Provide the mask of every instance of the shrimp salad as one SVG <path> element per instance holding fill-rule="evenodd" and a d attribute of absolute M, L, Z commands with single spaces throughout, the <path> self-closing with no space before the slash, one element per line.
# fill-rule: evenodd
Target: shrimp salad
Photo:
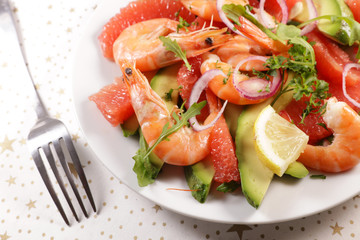
<path fill-rule="evenodd" d="M 114 62 L 121 70 L 122 76 L 89 97 L 113 126 L 122 128 L 125 137 L 139 138 L 139 149 L 134 155 L 134 172 L 141 187 L 154 183 L 165 163 L 184 168 L 184 176 L 190 189 L 177 189 L 191 192 L 192 196 L 201 203 L 205 202 L 211 188 L 223 192 L 242 191 L 249 203 L 256 208 L 260 206 L 274 174 L 259 158 L 255 149 L 254 124 L 262 109 L 270 104 L 280 116 L 293 124 L 308 136 L 308 141 L 302 152 L 289 166 L 285 174 L 299 179 L 306 177 L 325 179 L 328 173 L 338 174 L 354 168 L 360 162 L 360 91 L 360 53 L 359 46 L 360 38 L 359 7 L 346 0 L 138 0 L 131 2 L 105 25 L 99 38 L 104 57 Z M 312 175 L 312 170 L 322 174 Z M 149 5 L 155 10 L 149 13 Z"/>

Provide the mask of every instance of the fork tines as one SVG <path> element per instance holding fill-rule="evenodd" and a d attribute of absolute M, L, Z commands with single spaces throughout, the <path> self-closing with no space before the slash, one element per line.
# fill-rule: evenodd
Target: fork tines
<path fill-rule="evenodd" d="M 77 222 L 79 222 L 79 218 L 75 210 L 56 165 L 55 158 L 59 160 L 74 193 L 85 217 L 88 218 L 88 214 L 85 208 L 74 180 L 69 170 L 61 142 L 65 145 L 68 152 L 88 198 L 94 212 L 96 212 L 96 208 L 87 180 L 70 136 L 67 135 L 47 144 L 43 145 L 36 149 L 31 153 L 42 178 L 55 204 L 66 224 L 70 226 L 69 220 L 68 219 L 57 195 L 54 189 L 44 164 L 43 159 L 47 159 L 49 164 L 63 194 Z"/>

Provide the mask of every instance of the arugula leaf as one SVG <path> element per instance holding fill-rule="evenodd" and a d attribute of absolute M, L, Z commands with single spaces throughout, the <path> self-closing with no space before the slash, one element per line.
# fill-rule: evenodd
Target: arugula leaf
<path fill-rule="evenodd" d="M 302 62 L 302 63 L 309 62 L 308 66 L 309 65 L 311 65 L 315 70 L 315 53 L 313 49 L 311 44 L 306 41 L 307 40 L 305 36 L 300 36 L 301 32 L 301 30 L 295 26 L 291 25 L 287 25 L 280 23 L 279 22 L 277 29 L 276 34 L 278 38 L 284 41 L 289 41 L 288 44 L 292 44 L 295 46 L 290 49 L 290 50 L 289 54 L 293 56 L 294 57 L 301 56 L 301 55 L 310 57 L 310 62 L 303 59 L 303 56 L 299 63 Z M 299 54 L 295 53 L 294 50 L 299 52 Z M 307 52 L 304 51 L 306 50 Z"/>
<path fill-rule="evenodd" d="M 227 192 L 233 192 L 241 186 L 238 182 L 234 181 L 229 181 L 231 182 L 225 182 L 218 186 L 216 189 L 218 191 L 226 193 Z"/>
<path fill-rule="evenodd" d="M 133 167 L 133 171 L 137 174 L 138 186 L 143 187 L 153 183 L 158 175 L 161 169 L 161 164 L 156 165 L 156 164 L 151 161 L 149 156 L 146 156 L 147 150 L 148 150 L 148 146 L 142 133 L 139 129 L 140 137 L 139 143 L 140 147 L 136 154 L 133 158 L 135 161 L 135 163 Z"/>
<path fill-rule="evenodd" d="M 147 149 L 146 153 L 144 154 L 144 158 L 148 157 L 149 155 L 156 146 L 162 141 L 167 139 L 167 137 L 179 130 L 182 127 L 188 124 L 188 120 L 192 117 L 196 116 L 196 115 L 200 114 L 201 109 L 206 105 L 206 101 L 201 101 L 203 102 L 192 104 L 188 110 L 184 113 L 181 113 L 181 117 L 180 117 L 174 113 L 173 112 L 173 117 L 177 123 L 173 125 L 173 126 L 169 128 L 169 123 L 165 124 L 159 137 L 156 141 L 151 147 Z"/>
<path fill-rule="evenodd" d="M 175 53 L 175 56 L 181 58 L 184 62 L 188 70 L 191 71 L 191 66 L 188 61 L 186 55 L 186 51 L 183 51 L 179 45 L 176 41 L 177 40 L 171 40 L 171 38 L 170 37 L 160 36 L 159 39 L 163 42 L 163 46 L 165 46 L 167 50 L 172 52 Z"/>
<path fill-rule="evenodd" d="M 285 40 L 295 38 L 300 36 L 301 32 L 301 30 L 295 26 L 293 25 L 287 25 L 280 23 L 279 22 L 277 29 L 276 34 L 280 39 L 284 39 Z"/>

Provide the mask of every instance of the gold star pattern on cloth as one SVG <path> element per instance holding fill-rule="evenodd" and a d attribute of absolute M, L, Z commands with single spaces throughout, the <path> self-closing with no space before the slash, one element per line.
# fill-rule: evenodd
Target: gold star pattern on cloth
<path fill-rule="evenodd" d="M 235 232 L 237 233 L 240 240 L 242 240 L 243 234 L 243 232 L 248 230 L 252 230 L 252 228 L 246 225 L 233 225 L 226 231 L 229 232 Z"/>
<path fill-rule="evenodd" d="M 29 203 L 26 204 L 26 206 L 28 207 L 28 211 L 29 210 L 33 208 L 36 208 L 35 203 L 37 201 L 34 201 L 30 200 Z"/>
<path fill-rule="evenodd" d="M 26 139 L 25 138 L 21 138 L 23 139 L 20 139 L 19 143 L 23 145 L 27 144 L 26 143 Z"/>
<path fill-rule="evenodd" d="M 336 222 L 335 226 L 330 226 L 333 230 L 332 235 L 333 235 L 337 234 L 342 235 L 341 232 L 341 231 L 344 227 L 339 226 L 337 222 Z"/>
<path fill-rule="evenodd" d="M 10 140 L 7 135 L 6 135 L 3 141 L 1 142 L 0 143 L 0 147 L 2 148 L 1 153 L 5 152 L 6 150 L 11 151 L 13 151 L 12 143 L 13 144 L 15 140 L 16 139 L 12 139 Z"/>
<path fill-rule="evenodd" d="M 26 39 L 23 43 L 31 73 L 49 114 L 64 121 L 79 151 L 79 156 L 99 211 L 95 213 L 89 210 L 89 219 L 83 215 L 70 186 L 66 187 L 80 220 L 79 224 L 74 218 L 47 162 L 44 161 L 53 184 L 71 224 L 70 228 L 64 223 L 44 184 L 27 147 L 26 137 L 36 120 L 30 89 L 31 83 L 19 72 L 22 62 L 10 56 L 14 56 L 8 44 L 3 44 L 6 48 L 0 48 L 0 111 L 0 185 L 0 240 L 46 239 L 50 240 L 73 239 L 101 239 L 105 240 L 126 239 L 145 239 L 170 240 L 174 239 L 233 240 L 283 240 L 294 239 L 327 240 L 336 238 L 350 240 L 360 240 L 360 196 L 358 195 L 334 208 L 312 216 L 287 222 L 253 225 L 217 223 L 181 215 L 158 205 L 129 188 L 128 183 L 116 177 L 117 173 L 109 171 L 103 165 L 103 159 L 98 159 L 92 154 L 90 141 L 84 137 L 73 109 L 74 101 L 71 88 L 74 82 L 73 73 L 72 54 L 78 50 L 76 46 L 92 43 L 86 54 L 96 51 L 96 61 L 101 61 L 101 55 L 97 37 L 102 27 L 112 16 L 102 12 L 100 22 L 92 26 L 86 26 L 97 5 L 96 11 L 102 11 L 102 7 L 110 2 L 109 0 L 64 0 L 54 1 L 36 0 L 37 14 L 33 14 L 33 1 L 12 0 L 12 7 L 18 9 L 16 19 L 22 31 L 22 36 Z M 207 207 L 216 201 L 222 204 L 222 195 L 216 194 L 215 198 L 211 198 L 203 205 L 195 202 L 195 208 Z M 80 182 L 76 179 L 79 184 L 78 188 L 87 210 L 92 209 Z M 265 208 L 255 209 L 250 208 L 241 214 L 251 217 L 262 212 Z M 115 14 L 121 4 L 126 5 L 128 0 L 112 1 L 111 11 Z M 92 34 L 91 38 L 80 38 L 82 31 L 95 28 L 96 34 Z M 173 192 L 180 199 L 184 197 L 192 198 L 188 192 Z M 131 166 L 134 160 L 119 156 L 119 161 L 128 161 Z M 84 90 L 90 83 L 84 73 Z M 103 78 L 103 84 L 111 83 L 113 79 Z M 88 96 L 80 96 L 85 106 Z M 243 196 L 240 191 L 233 194 L 241 199 Z M 84 64 L 85 74 L 92 68 Z M 66 178 L 58 160 L 60 174 Z M 74 167 L 71 163 L 72 175 L 77 175 Z M 308 180 L 302 179 L 295 183 L 299 185 Z M 348 172 L 335 177 L 346 178 Z M 125 170 L 130 175 L 134 174 L 130 168 Z M 141 191 L 151 191 L 151 188 L 141 188 Z M 224 214 L 234 214 L 231 208 Z M 120 131 L 120 128 L 111 128 L 110 131 Z M 166 177 L 160 181 L 169 181 Z M 219 211 L 213 214 L 223 214 Z M 116 146 L 121 143 L 113 142 Z"/>
<path fill-rule="evenodd" d="M 157 205 L 153 206 L 154 210 L 155 208 L 156 213 L 160 210 L 162 210 L 161 206 Z"/>
<path fill-rule="evenodd" d="M 77 134 L 72 134 L 72 140 L 75 142 L 77 142 L 78 138 L 79 140 L 79 135 Z"/>
<path fill-rule="evenodd" d="M 6 240 L 10 238 L 9 234 L 8 236 L 6 231 L 4 234 L 0 234 L 0 240 Z"/>
<path fill-rule="evenodd" d="M 72 162 L 68 162 L 68 166 L 71 173 L 77 180 L 78 178 L 78 174 L 74 165 Z M 84 168 L 84 166 L 81 167 Z"/>
<path fill-rule="evenodd" d="M 5 181 L 9 183 L 8 184 L 9 186 L 13 184 L 15 185 L 15 183 L 16 185 L 15 180 L 17 178 L 10 176 L 8 180 Z"/>

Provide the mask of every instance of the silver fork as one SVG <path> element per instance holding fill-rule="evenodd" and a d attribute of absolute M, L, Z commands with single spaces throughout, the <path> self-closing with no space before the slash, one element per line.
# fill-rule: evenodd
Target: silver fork
<path fill-rule="evenodd" d="M 20 61 L 24 62 L 23 66 L 19 66 L 19 71 L 23 70 L 32 82 L 34 87 L 32 88 L 35 102 L 35 109 L 38 119 L 28 136 L 28 147 L 40 174 L 55 204 L 66 224 L 70 226 L 69 221 L 53 187 L 45 166 L 43 160 L 47 159 L 49 164 L 61 190 L 76 220 L 79 222 L 79 218 L 72 203 L 56 165 L 56 159 L 59 160 L 85 217 L 88 218 L 88 214 L 85 208 L 76 185 L 70 172 L 65 158 L 66 152 L 69 155 L 77 172 L 81 182 L 84 188 L 93 210 L 96 212 L 96 207 L 84 172 L 70 135 L 65 125 L 60 121 L 49 116 L 44 106 L 36 89 L 32 78 L 30 72 L 25 63 L 25 56 L 22 49 L 19 44 L 19 38 L 11 8 L 8 0 L 0 0 L 0 33 L 3 32 L 6 34 L 1 34 L 1 38 L 6 40 L 11 46 L 6 46 L 13 49 L 12 53 L 16 55 Z"/>

